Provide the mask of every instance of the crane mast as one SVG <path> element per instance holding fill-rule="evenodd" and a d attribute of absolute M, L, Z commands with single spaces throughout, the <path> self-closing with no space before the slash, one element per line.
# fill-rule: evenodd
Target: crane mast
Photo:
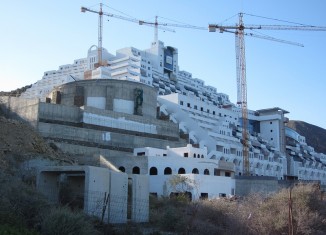
<path fill-rule="evenodd" d="M 243 155 L 243 175 L 249 175 L 249 146 L 248 123 L 248 119 L 247 98 L 247 94 L 246 71 L 245 48 L 244 30 L 242 17 L 244 16 L 240 12 L 239 17 L 239 24 L 236 30 L 235 37 L 236 51 L 237 85 L 237 105 L 241 108 L 242 118 L 242 133 Z"/>
<path fill-rule="evenodd" d="M 102 3 L 100 3 L 100 7 L 98 23 L 98 66 L 102 66 L 102 41 L 103 25 L 103 18 Z"/>
<path fill-rule="evenodd" d="M 85 13 L 86 11 L 98 14 L 99 15 L 98 22 L 98 44 L 97 48 L 98 52 L 98 62 L 96 66 L 95 64 L 95 67 L 99 67 L 103 65 L 102 56 L 102 44 L 103 26 L 103 18 L 102 3 L 100 3 L 100 10 L 98 11 L 92 10 L 85 7 L 81 7 L 81 12 Z"/>

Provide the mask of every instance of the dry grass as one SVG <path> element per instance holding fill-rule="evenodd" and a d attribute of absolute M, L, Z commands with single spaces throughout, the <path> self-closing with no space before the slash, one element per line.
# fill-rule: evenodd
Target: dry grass
<path fill-rule="evenodd" d="M 289 228 L 289 189 L 285 189 L 268 198 L 262 196 L 257 194 L 238 200 L 232 201 L 225 199 L 207 200 L 195 202 L 188 202 L 178 198 L 174 199 L 160 198 L 162 199 L 152 199 L 151 204 L 151 221 L 152 225 L 158 227 L 163 231 L 175 231 L 179 234 L 288 234 Z M 292 190 L 292 217 L 294 234 L 326 234 L 326 202 L 320 200 L 320 191 L 313 185 L 297 185 Z"/>

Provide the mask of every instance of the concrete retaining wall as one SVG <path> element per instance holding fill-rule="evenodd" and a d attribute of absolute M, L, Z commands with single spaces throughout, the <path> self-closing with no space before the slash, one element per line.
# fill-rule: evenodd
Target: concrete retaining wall
<path fill-rule="evenodd" d="M 71 146 L 67 149 L 61 148 L 63 151 L 71 153 L 89 153 L 87 154 L 101 153 L 100 149 L 105 149 L 118 150 L 126 152 L 132 152 L 133 148 L 137 148 L 147 146 L 158 148 L 164 148 L 167 146 L 174 147 L 178 147 L 186 145 L 182 140 L 180 141 L 172 141 L 151 137 L 142 136 L 120 133 L 97 130 L 63 125 L 39 122 L 38 129 L 42 136 L 49 140 L 60 143 L 64 143 L 72 145 L 75 145 L 75 147 Z M 86 148 L 91 147 L 96 148 L 94 152 L 90 151 L 86 151 L 82 150 L 85 146 Z M 63 144 L 61 147 L 65 147 Z"/>
<path fill-rule="evenodd" d="M 171 136 L 172 137 L 179 137 L 178 125 L 172 122 L 159 120 L 154 117 L 146 117 L 115 112 L 114 111 L 97 109 L 92 107 L 85 107 L 84 110 L 86 112 L 104 116 L 106 116 L 117 119 L 123 118 L 126 120 L 128 120 L 136 122 L 143 123 L 156 126 L 157 132 L 158 134 Z"/>
<path fill-rule="evenodd" d="M 40 103 L 39 116 L 40 119 L 53 120 L 63 121 L 68 122 L 80 123 L 82 118 L 82 113 L 80 107 L 59 105 L 47 103 Z"/>
<path fill-rule="evenodd" d="M 5 97 L 0 97 L 0 104 L 2 109 L 6 116 L 15 119 L 26 122 L 32 126 L 37 128 L 38 118 L 39 106 L 40 102 L 39 99 L 22 99 L 17 97 L 13 97 L 3 96 Z"/>
<path fill-rule="evenodd" d="M 235 195 L 240 196 L 247 196 L 250 194 L 256 193 L 260 193 L 266 195 L 277 192 L 279 189 L 278 181 L 277 178 L 273 177 L 261 176 L 258 177 L 254 176 L 240 176 L 235 178 Z"/>

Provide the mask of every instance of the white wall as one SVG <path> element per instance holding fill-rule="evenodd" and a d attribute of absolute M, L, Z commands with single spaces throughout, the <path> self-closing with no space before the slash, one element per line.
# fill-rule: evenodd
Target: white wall
<path fill-rule="evenodd" d="M 101 109 L 105 109 L 106 103 L 106 98 L 104 97 L 87 97 L 87 106 L 89 106 Z"/>
<path fill-rule="evenodd" d="M 114 99 L 113 102 L 113 111 L 118 112 L 126 113 L 129 114 L 133 114 L 134 112 L 134 101 L 125 100 L 121 99 Z"/>
<path fill-rule="evenodd" d="M 274 120 L 261 121 L 260 123 L 260 127 L 261 137 L 269 142 L 274 147 L 279 151 L 280 151 L 280 129 L 279 120 L 273 119 Z"/>
<path fill-rule="evenodd" d="M 181 176 L 185 176 L 191 182 L 193 182 L 193 186 L 191 190 L 189 190 L 192 194 L 192 200 L 198 200 L 202 193 L 208 193 L 208 199 L 219 197 L 220 193 L 228 195 L 234 194 L 235 184 L 235 179 L 228 177 L 208 175 L 186 174 Z M 149 193 L 157 193 L 158 196 L 169 196 L 172 191 L 173 193 L 173 188 L 171 188 L 170 179 L 175 176 L 171 175 L 158 175 L 154 176 L 149 176 Z"/>

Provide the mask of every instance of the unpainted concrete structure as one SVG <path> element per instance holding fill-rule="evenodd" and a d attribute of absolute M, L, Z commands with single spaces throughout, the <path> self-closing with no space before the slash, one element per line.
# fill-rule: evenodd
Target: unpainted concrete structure
<path fill-rule="evenodd" d="M 263 176 L 237 176 L 235 179 L 235 194 L 238 196 L 248 196 L 249 194 L 258 193 L 262 193 L 266 195 L 273 194 L 271 193 L 276 193 L 280 188 L 277 177 Z"/>
<path fill-rule="evenodd" d="M 134 222 L 147 222 L 149 218 L 148 212 L 149 210 L 149 202 L 148 179 L 144 176 L 134 175 L 130 177 L 132 184 L 128 183 L 128 175 L 121 172 L 117 172 L 104 168 L 89 166 L 52 166 L 50 167 L 43 167 L 39 169 L 37 176 L 37 189 L 47 197 L 51 201 L 55 203 L 63 203 L 75 208 L 83 209 L 85 213 L 95 216 L 108 223 L 126 223 L 128 219 Z"/>
<path fill-rule="evenodd" d="M 138 147 L 149 146 L 160 148 L 165 148 L 166 146 L 177 147 L 184 146 L 186 141 L 180 138 L 179 132 L 177 124 L 167 121 L 157 119 L 156 96 L 156 92 L 154 88 L 140 83 L 118 80 L 99 79 L 101 80 L 87 80 L 79 81 L 62 85 L 52 92 L 52 99 L 48 99 L 46 104 L 38 99 L 23 99 L 16 97 L 1 97 L 0 104 L 1 108 L 7 116 L 23 120 L 30 124 L 38 130 L 45 139 L 56 144 L 61 149 L 65 152 L 72 154 L 87 156 L 91 156 L 94 154 L 100 154 L 104 156 L 121 156 L 132 155 L 133 149 Z"/>

